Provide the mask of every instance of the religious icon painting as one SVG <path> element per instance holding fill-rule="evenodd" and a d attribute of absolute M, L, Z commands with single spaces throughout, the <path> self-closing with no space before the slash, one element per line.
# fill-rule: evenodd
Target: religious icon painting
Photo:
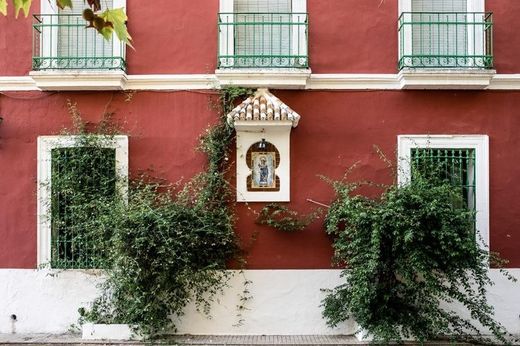
<path fill-rule="evenodd" d="M 251 188 L 274 189 L 277 187 L 276 184 L 275 167 L 276 169 L 276 152 L 251 152 L 251 168 L 252 172 L 251 183 Z"/>

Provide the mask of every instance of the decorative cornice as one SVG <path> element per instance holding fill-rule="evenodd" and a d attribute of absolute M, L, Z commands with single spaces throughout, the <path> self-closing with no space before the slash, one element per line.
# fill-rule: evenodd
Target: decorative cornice
<path fill-rule="evenodd" d="M 29 76 L 0 76 L 0 91 L 37 91 L 39 90 L 36 85 L 33 79 Z"/>
<path fill-rule="evenodd" d="M 376 89 L 400 89 L 400 84 L 395 74 L 312 74 L 307 82 L 306 89 L 327 90 L 341 89 L 342 90 L 353 90 Z"/>
<path fill-rule="evenodd" d="M 218 89 L 219 85 L 218 80 L 215 75 L 209 74 L 175 74 L 171 75 L 128 75 L 126 80 L 125 89 L 130 90 L 184 90 L 197 89 L 201 90 L 208 89 Z"/>
<path fill-rule="evenodd" d="M 458 73 L 436 72 L 402 72 L 398 74 L 323 74 L 289 73 L 281 71 L 277 73 L 272 72 L 256 73 L 243 71 L 233 77 L 229 74 L 224 77 L 220 74 L 166 74 L 144 75 L 127 75 L 122 72 L 82 73 L 31 72 L 29 76 L 0 76 L 0 92 L 14 91 L 71 90 L 168 90 L 215 90 L 231 85 L 277 89 L 336 90 L 390 90 L 413 89 L 453 89 L 457 90 L 470 89 L 493 90 L 520 90 L 520 74 L 494 74 L 494 71 L 484 71 L 469 73 L 463 71 Z"/>
<path fill-rule="evenodd" d="M 53 90 L 124 90 L 127 77 L 124 71 L 76 71 L 72 72 L 64 71 L 32 71 L 29 73 L 38 88 L 44 91 Z"/>
<path fill-rule="evenodd" d="M 489 87 L 492 79 L 496 74 L 496 70 L 472 69 L 407 69 L 400 70 L 398 77 L 402 89 L 415 89 L 468 90 L 482 90 Z"/>
<path fill-rule="evenodd" d="M 258 88 L 295 89 L 305 89 L 311 74 L 311 69 L 221 69 L 214 72 L 220 86 L 226 86 L 237 85 L 245 87 Z"/>

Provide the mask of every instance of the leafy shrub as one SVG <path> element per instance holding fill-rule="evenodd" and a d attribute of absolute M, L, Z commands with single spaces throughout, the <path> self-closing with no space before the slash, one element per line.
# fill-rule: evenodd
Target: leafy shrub
<path fill-rule="evenodd" d="M 405 186 L 387 186 L 379 198 L 370 198 L 355 193 L 359 185 L 342 182 L 333 182 L 336 198 L 326 216 L 326 231 L 334 237 L 335 262 L 349 266 L 342 273 L 344 283 L 329 292 L 323 302 L 323 314 L 330 326 L 335 326 L 351 317 L 377 341 L 387 342 L 412 337 L 422 341 L 448 336 L 456 338 L 486 340 L 479 332 L 478 323 L 487 328 L 499 342 L 507 342 L 507 334 L 503 327 L 493 319 L 493 309 L 486 300 L 486 286 L 493 284 L 488 276 L 490 254 L 477 244 L 473 228 L 474 212 L 464 207 L 460 190 L 446 181 L 437 181 L 422 176 L 415 171 L 413 181 Z M 465 307 L 473 320 L 466 318 L 447 308 L 440 302 L 460 304 Z"/>

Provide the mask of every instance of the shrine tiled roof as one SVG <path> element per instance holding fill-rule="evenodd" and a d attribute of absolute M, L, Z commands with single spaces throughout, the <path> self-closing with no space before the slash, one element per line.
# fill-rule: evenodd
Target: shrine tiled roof
<path fill-rule="evenodd" d="M 255 94 L 249 97 L 227 115 L 228 124 L 232 125 L 233 127 L 236 121 L 264 121 L 268 122 L 287 121 L 292 121 L 292 127 L 297 127 L 300 117 L 301 116 L 266 89 L 261 88 L 256 91 Z"/>

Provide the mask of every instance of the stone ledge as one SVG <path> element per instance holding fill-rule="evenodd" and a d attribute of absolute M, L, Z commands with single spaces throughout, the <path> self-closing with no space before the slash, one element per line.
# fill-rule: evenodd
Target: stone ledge
<path fill-rule="evenodd" d="M 496 74 L 496 70 L 474 69 L 409 69 L 407 68 L 400 71 L 397 76 L 402 89 L 435 89 L 448 90 L 452 89 L 463 90 L 481 90 L 489 87 L 492 79 Z"/>

